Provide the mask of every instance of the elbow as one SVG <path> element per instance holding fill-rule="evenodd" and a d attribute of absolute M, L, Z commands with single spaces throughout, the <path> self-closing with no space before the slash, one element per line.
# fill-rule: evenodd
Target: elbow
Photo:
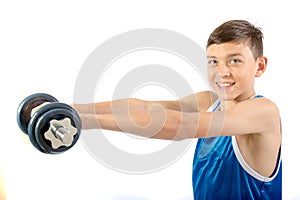
<path fill-rule="evenodd" d="M 182 140 L 196 138 L 204 138 L 206 135 L 206 130 L 205 126 L 201 126 L 200 128 L 200 113 L 182 113 L 180 120 L 177 119 L 178 126 L 176 135 L 175 140 Z"/>
<path fill-rule="evenodd" d="M 183 135 L 182 135 L 180 130 L 181 124 L 181 116 L 180 112 L 173 111 L 169 110 L 165 110 L 164 115 L 164 119 L 162 122 L 162 115 L 158 116 L 161 118 L 155 118 L 158 120 L 153 120 L 152 123 L 159 120 L 160 124 L 159 126 L 157 123 L 153 123 L 156 125 L 153 127 L 160 127 L 160 129 L 158 131 L 156 128 L 155 134 L 152 134 L 151 138 L 154 138 L 168 140 L 172 140 L 179 141 L 184 139 Z"/>
<path fill-rule="evenodd" d="M 193 132 L 190 132 L 193 127 L 191 124 L 189 119 L 186 119 L 189 117 L 184 113 L 171 111 L 171 114 L 168 113 L 168 117 L 163 128 L 165 133 L 169 140 L 180 141 L 187 139 L 192 138 L 196 135 L 193 134 Z"/>
<path fill-rule="evenodd" d="M 180 129 L 181 125 L 181 121 L 177 114 L 174 115 L 172 112 L 171 117 L 169 113 L 168 115 L 169 115 L 166 121 L 165 122 L 164 126 L 162 128 L 161 133 L 164 139 L 178 141 L 183 140 L 184 138 L 181 133 Z"/>
<path fill-rule="evenodd" d="M 150 137 L 160 139 L 180 141 L 183 140 L 197 137 L 198 126 L 199 124 L 198 114 L 195 114 L 180 112 L 172 110 L 164 110 L 164 112 L 159 111 L 153 112 L 151 116 L 153 122 L 150 124 L 154 126 L 148 126 L 149 130 L 151 130 L 150 132 L 155 133 L 150 135 L 152 136 Z M 158 129 L 156 128 L 161 127 Z M 154 115 L 157 114 L 157 116 Z"/>

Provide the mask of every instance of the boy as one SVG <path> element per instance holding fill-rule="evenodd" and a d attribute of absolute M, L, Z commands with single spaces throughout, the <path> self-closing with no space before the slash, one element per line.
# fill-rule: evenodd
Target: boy
<path fill-rule="evenodd" d="M 268 99 L 255 94 L 254 86 L 255 78 L 260 76 L 265 72 L 267 65 L 267 59 L 263 54 L 263 35 L 260 30 L 245 20 L 233 20 L 224 23 L 213 31 L 208 40 L 206 48 L 208 65 L 208 79 L 215 92 L 206 91 L 191 95 L 177 101 L 147 101 L 131 98 L 93 104 L 78 104 L 73 105 L 80 115 L 84 129 L 100 128 L 131 133 L 147 137 L 174 140 L 182 140 L 188 138 L 199 138 L 195 152 L 193 167 L 193 187 L 195 199 L 281 199 L 281 159 L 280 155 L 281 141 L 281 133 L 280 114 L 276 105 Z"/>

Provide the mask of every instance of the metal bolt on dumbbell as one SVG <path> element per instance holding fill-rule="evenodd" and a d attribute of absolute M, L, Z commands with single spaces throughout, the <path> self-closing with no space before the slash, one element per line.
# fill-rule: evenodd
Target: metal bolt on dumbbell
<path fill-rule="evenodd" d="M 24 133 L 28 135 L 31 142 L 35 148 L 44 153 L 53 154 L 61 153 L 68 150 L 76 143 L 79 138 L 81 131 L 81 122 L 80 118 L 78 114 L 72 107 L 68 105 L 63 103 L 59 103 L 56 98 L 48 94 L 42 93 L 36 93 L 25 98 L 20 104 L 17 111 L 17 122 L 20 128 Z"/>
<path fill-rule="evenodd" d="M 69 118 L 66 118 L 62 120 L 51 120 L 49 129 L 45 132 L 45 138 L 51 141 L 52 146 L 55 150 L 56 149 L 61 146 L 68 146 L 72 145 L 74 135 L 77 134 L 77 129 L 74 127 L 73 127 Z"/>

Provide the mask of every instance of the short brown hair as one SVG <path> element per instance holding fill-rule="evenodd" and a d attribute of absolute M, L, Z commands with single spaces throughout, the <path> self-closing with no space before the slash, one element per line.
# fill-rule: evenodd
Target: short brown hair
<path fill-rule="evenodd" d="M 243 20 L 232 20 L 226 22 L 222 24 L 214 30 L 211 34 L 208 39 L 206 48 L 213 44 L 219 44 L 229 42 L 247 42 L 247 44 L 251 50 L 253 55 L 255 59 L 263 55 L 263 33 L 261 32 L 261 28 L 256 27 L 252 24 L 247 21 Z"/>

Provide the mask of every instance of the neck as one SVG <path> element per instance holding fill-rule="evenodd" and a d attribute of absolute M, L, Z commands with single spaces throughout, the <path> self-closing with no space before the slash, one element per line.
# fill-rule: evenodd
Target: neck
<path fill-rule="evenodd" d="M 220 109 L 222 111 L 228 110 L 228 109 L 238 103 L 236 100 L 221 100 Z"/>
<path fill-rule="evenodd" d="M 221 100 L 220 105 L 220 110 L 223 111 L 227 110 L 236 104 L 242 101 L 250 99 L 254 97 L 255 95 L 256 94 L 252 95 L 249 97 L 242 100 L 234 99 L 230 100 L 226 100 L 226 99 Z"/>

